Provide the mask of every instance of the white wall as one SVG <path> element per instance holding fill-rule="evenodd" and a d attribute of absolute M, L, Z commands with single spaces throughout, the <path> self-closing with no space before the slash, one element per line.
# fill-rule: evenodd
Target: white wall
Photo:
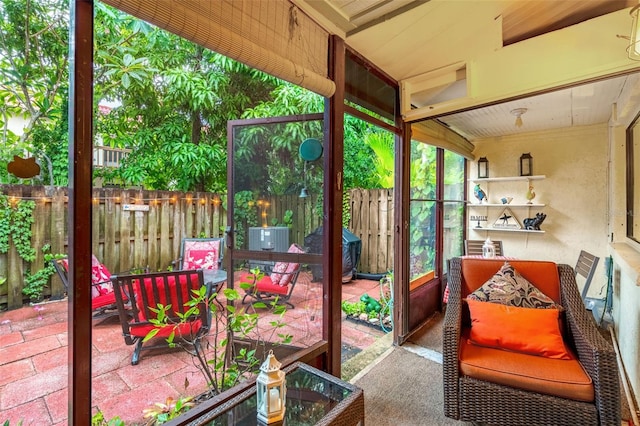
<path fill-rule="evenodd" d="M 609 190 L 611 194 L 609 209 L 610 220 L 609 229 L 613 242 L 609 247 L 609 251 L 613 258 L 613 313 L 614 327 L 625 371 L 635 395 L 640 395 L 640 360 L 638 356 L 640 340 L 640 245 L 626 238 L 626 129 L 640 110 L 640 88 L 636 88 L 635 93 L 631 94 L 627 103 L 618 108 L 621 113 L 611 125 L 609 137 L 609 149 L 610 167 Z M 634 180 L 638 182 L 638 175 Z"/>
<path fill-rule="evenodd" d="M 486 239 L 488 234 L 493 240 L 502 240 L 505 255 L 519 258 L 549 260 L 574 266 L 581 250 L 585 250 L 601 258 L 588 294 L 594 297 L 605 296 L 604 260 L 608 255 L 608 159 L 608 125 L 602 124 L 478 140 L 474 141 L 476 158 L 483 156 L 489 160 L 489 177 L 519 176 L 519 157 L 526 152 L 530 152 L 533 158 L 533 175 L 546 175 L 544 180 L 532 180 L 536 196 L 533 203 L 543 203 L 545 207 L 509 207 L 522 225 L 524 218 L 533 217 L 538 211 L 548 214 L 541 227 L 545 234 L 506 232 L 487 232 L 474 229 L 476 222 L 469 222 L 469 239 Z M 496 204 L 502 196 L 513 196 L 513 203 L 526 203 L 527 181 L 482 183 L 481 187 L 489 192 L 489 201 Z M 489 222 L 481 226 L 490 226 L 502 212 L 502 208 L 469 207 L 470 214 L 488 214 Z M 469 177 L 477 177 L 477 163 L 470 162 Z M 474 202 L 478 201 L 472 195 L 473 184 L 469 184 L 469 198 Z"/>

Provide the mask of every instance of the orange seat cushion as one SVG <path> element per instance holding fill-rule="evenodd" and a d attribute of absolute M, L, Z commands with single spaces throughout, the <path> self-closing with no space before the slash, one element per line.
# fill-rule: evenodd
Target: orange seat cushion
<path fill-rule="evenodd" d="M 594 389 L 592 381 L 573 353 L 570 360 L 555 359 L 475 345 L 469 342 L 467 336 L 463 335 L 460 341 L 460 370 L 462 374 L 476 379 L 525 390 L 579 401 L 594 402 Z"/>

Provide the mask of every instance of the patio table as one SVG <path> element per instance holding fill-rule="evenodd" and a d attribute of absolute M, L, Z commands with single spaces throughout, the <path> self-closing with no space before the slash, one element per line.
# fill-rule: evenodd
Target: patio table
<path fill-rule="evenodd" d="M 205 285 L 212 286 L 216 285 L 214 290 L 216 293 L 219 292 L 222 286 L 227 279 L 227 272 L 223 270 L 203 269 L 203 274 Z"/>
<path fill-rule="evenodd" d="M 205 285 L 209 287 L 211 294 L 214 294 L 214 299 L 217 304 L 223 309 L 223 305 L 218 299 L 218 295 L 227 279 L 227 272 L 223 270 L 203 269 L 203 276 Z"/>

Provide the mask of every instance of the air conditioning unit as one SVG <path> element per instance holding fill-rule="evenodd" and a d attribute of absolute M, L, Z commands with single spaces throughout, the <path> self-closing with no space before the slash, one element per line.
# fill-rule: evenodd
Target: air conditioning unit
<path fill-rule="evenodd" d="M 289 241 L 290 229 L 287 227 L 249 227 L 249 250 L 254 250 L 256 251 L 265 250 L 277 252 L 287 252 L 290 246 Z M 273 266 L 274 262 L 262 261 L 251 261 L 250 263 L 251 267 L 268 265 Z"/>

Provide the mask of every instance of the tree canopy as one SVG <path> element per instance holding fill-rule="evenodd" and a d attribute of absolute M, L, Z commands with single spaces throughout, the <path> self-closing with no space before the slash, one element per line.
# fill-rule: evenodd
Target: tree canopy
<path fill-rule="evenodd" d="M 227 120 L 281 116 L 322 112 L 325 100 L 318 95 L 255 70 L 101 3 L 95 2 L 95 18 L 94 92 L 96 145 L 131 150 L 119 168 L 96 168 L 94 175 L 107 181 L 151 189 L 225 192 L 226 188 L 227 158 Z M 6 165 L 14 156 L 28 154 L 37 158 L 43 167 L 41 184 L 67 185 L 68 129 L 68 0 L 4 0 L 0 7 L 0 85 L 2 142 L 6 148 L 0 155 L 0 183 L 16 183 L 18 179 L 7 173 Z M 234 160 L 243 165 L 239 170 L 246 170 L 245 181 L 269 182 L 269 190 L 278 193 L 296 190 L 290 183 L 300 181 L 301 161 L 291 154 L 298 147 L 292 142 L 311 134 L 321 139 L 323 129 L 317 124 L 289 124 L 279 133 L 264 137 L 247 137 L 246 142 L 234 155 Z M 383 131 L 357 118 L 346 116 L 345 121 L 345 156 L 344 177 L 345 189 L 388 186 L 389 174 L 376 172 L 376 149 L 366 140 L 378 140 Z M 274 160 L 286 157 L 299 164 L 281 164 L 280 168 L 258 170 L 251 166 L 258 158 L 267 156 Z M 22 132 L 11 132 L 9 122 L 15 116 L 26 119 Z M 312 180 L 308 184 L 320 186 L 321 180 Z M 106 104 L 111 108 L 98 108 L 98 104 Z M 392 140 L 388 134 L 383 139 Z"/>
<path fill-rule="evenodd" d="M 11 179 L 7 172 L 7 164 L 12 160 L 14 155 L 23 155 L 25 151 L 45 158 L 45 165 L 50 172 L 52 165 L 41 143 L 33 143 L 33 135 L 45 131 L 52 131 L 60 121 L 66 119 L 66 101 L 68 89 L 68 0 L 4 0 L 0 5 L 0 89 L 0 123 L 3 147 L 0 156 L 0 182 L 15 182 L 16 178 Z M 24 118 L 24 130 L 20 136 L 11 129 L 11 119 Z"/>

